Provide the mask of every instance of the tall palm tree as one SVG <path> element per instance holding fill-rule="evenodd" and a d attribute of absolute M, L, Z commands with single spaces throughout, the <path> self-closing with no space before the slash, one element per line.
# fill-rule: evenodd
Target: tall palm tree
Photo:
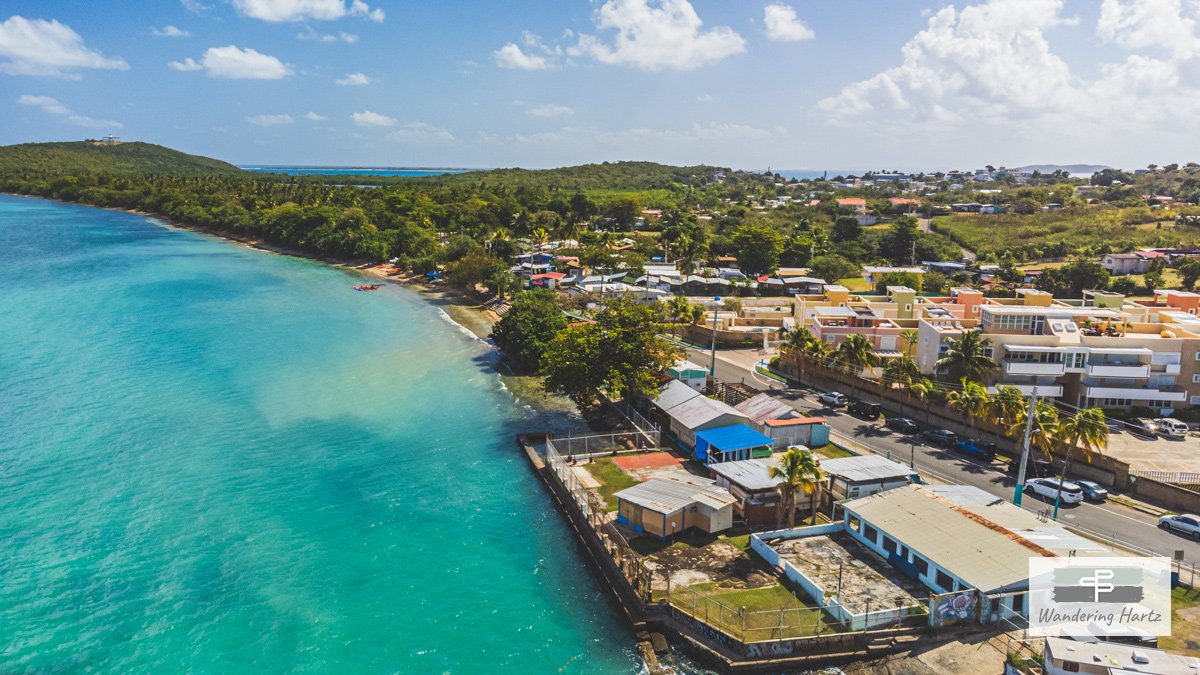
<path fill-rule="evenodd" d="M 976 382 L 984 382 L 998 366 L 989 354 L 992 343 L 977 330 L 965 333 L 952 343 L 943 356 L 935 364 L 935 372 L 946 375 L 952 381 L 960 381 L 964 378 Z"/>
<path fill-rule="evenodd" d="M 781 509 L 778 522 L 782 524 L 786 512 L 789 530 L 795 527 L 795 515 L 797 496 L 802 493 L 812 496 L 810 503 L 814 524 L 816 519 L 815 500 L 824 476 L 816 457 L 810 449 L 792 446 L 780 456 L 778 465 L 769 467 L 769 477 L 783 479 L 776 487 L 781 496 Z"/>
<path fill-rule="evenodd" d="M 1097 407 L 1080 410 L 1076 415 L 1060 421 L 1058 428 L 1058 439 L 1066 455 L 1064 467 L 1056 494 L 1054 516 L 1056 520 L 1062 492 L 1062 484 L 1067 478 L 1072 459 L 1072 451 L 1077 448 L 1082 450 L 1090 462 L 1092 454 L 1097 453 L 1106 448 L 1109 430 L 1103 411 Z"/>
<path fill-rule="evenodd" d="M 1045 399 L 1039 399 L 1034 409 L 1030 440 L 1031 448 L 1040 449 L 1047 457 L 1052 456 L 1055 436 L 1058 432 L 1059 424 L 1058 412 L 1054 405 Z M 1018 415 L 1010 427 L 1010 435 L 1021 439 L 1030 413 L 1027 406 Z"/>
<path fill-rule="evenodd" d="M 990 400 L 985 387 L 964 377 L 961 381 L 963 389 L 948 391 L 946 398 L 947 404 L 953 409 L 958 410 L 966 415 L 967 427 L 973 427 L 976 416 L 983 413 L 988 409 Z"/>
<path fill-rule="evenodd" d="M 876 366 L 879 362 L 879 358 L 872 343 L 866 336 L 859 334 L 851 334 L 838 346 L 833 355 L 839 366 L 848 373 L 856 375 L 860 374 L 863 369 Z"/>
<path fill-rule="evenodd" d="M 785 341 L 781 346 L 781 349 L 786 352 L 795 351 L 795 352 L 806 353 L 809 347 L 816 339 L 812 332 L 806 327 L 800 326 L 789 332 Z"/>
<path fill-rule="evenodd" d="M 881 382 L 888 385 L 899 384 L 907 391 L 914 383 L 922 378 L 918 365 L 910 356 L 903 355 L 899 357 L 887 359 L 884 366 Z"/>
<path fill-rule="evenodd" d="M 991 398 L 991 412 L 999 426 L 1007 432 L 1020 416 L 1022 412 L 1026 407 L 1025 395 L 1015 387 L 1000 384 Z"/>
<path fill-rule="evenodd" d="M 905 345 L 905 354 L 910 357 L 913 356 L 912 352 L 919 339 L 919 335 L 917 329 L 905 329 L 900 332 L 900 339 Z"/>
<path fill-rule="evenodd" d="M 672 321 L 674 327 L 678 328 L 678 323 L 692 316 L 691 307 L 691 303 L 687 300 L 686 296 L 680 295 L 673 295 L 667 304 L 667 310 Z"/>

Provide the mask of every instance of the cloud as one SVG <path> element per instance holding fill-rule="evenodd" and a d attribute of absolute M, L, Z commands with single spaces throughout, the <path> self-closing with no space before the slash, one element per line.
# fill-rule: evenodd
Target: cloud
<path fill-rule="evenodd" d="M 493 53 L 493 57 L 500 68 L 526 70 L 545 70 L 554 66 L 545 56 L 525 53 L 516 43 L 509 42 Z"/>
<path fill-rule="evenodd" d="M 317 122 L 321 121 L 325 121 L 329 119 L 328 117 L 309 111 L 305 116 L 305 118 L 311 121 Z"/>
<path fill-rule="evenodd" d="M 800 41 L 812 39 L 815 35 L 811 28 L 798 18 L 795 10 L 787 4 L 780 2 L 766 6 L 764 12 L 764 24 L 766 28 L 768 39 L 774 41 Z"/>
<path fill-rule="evenodd" d="M 327 44 L 340 41 L 348 44 L 352 44 L 357 42 L 359 38 L 357 34 L 342 32 L 335 34 L 322 34 L 317 32 L 310 26 L 305 25 L 305 30 L 297 34 L 297 39 L 309 41 L 313 41 Z"/>
<path fill-rule="evenodd" d="M 1128 49 L 1139 49 L 1159 47 L 1169 51 L 1173 57 L 1186 59 L 1195 56 L 1200 49 L 1200 43 L 1195 34 L 1197 21 L 1194 17 L 1185 15 L 1181 0 L 1139 0 L 1135 2 L 1123 2 L 1119 0 L 1103 0 L 1096 28 L 1097 35 L 1102 39 Z"/>
<path fill-rule="evenodd" d="M 691 70 L 720 61 L 728 57 L 745 51 L 745 43 L 742 37 L 730 28 L 722 26 L 703 31 L 703 23 L 688 0 L 608 0 L 597 10 L 595 23 L 598 29 L 618 31 L 612 45 L 597 36 L 581 34 L 576 45 L 567 50 L 568 55 L 590 57 L 604 64 L 625 66 L 649 71 L 674 70 Z"/>
<path fill-rule="evenodd" d="M 556 104 L 544 104 L 530 109 L 530 113 L 535 117 L 546 118 L 570 114 L 574 111 L 569 107 Z"/>
<path fill-rule="evenodd" d="M 200 0 L 180 0 L 181 5 L 189 12 L 199 15 L 202 15 L 208 12 L 212 9 L 211 5 L 206 4 Z"/>
<path fill-rule="evenodd" d="M 251 116 L 246 118 L 248 122 L 260 126 L 275 126 L 291 124 L 294 119 L 288 114 L 277 114 L 273 115 L 265 115 Z"/>
<path fill-rule="evenodd" d="M 903 62 L 868 79 L 846 85 L 839 94 L 821 100 L 817 107 L 837 117 L 853 117 L 878 112 L 938 123 L 960 122 L 967 120 L 997 121 L 1027 118 L 1055 109 L 1072 108 L 1079 102 L 1067 64 L 1051 50 L 1044 32 L 1067 22 L 1060 15 L 1063 0 L 993 0 L 958 10 L 949 5 L 930 16 L 927 27 L 902 47 Z"/>
<path fill-rule="evenodd" d="M 16 75 L 53 76 L 79 77 L 73 71 L 79 68 L 126 70 L 129 66 L 123 59 L 106 57 L 99 53 L 86 47 L 81 36 L 69 27 L 55 20 L 29 19 L 19 16 L 13 16 L 0 24 L 0 72 Z"/>
<path fill-rule="evenodd" d="M 263 54 L 253 49 L 241 49 L 233 45 L 209 48 L 199 62 L 191 58 L 167 63 L 170 68 L 181 71 L 190 71 L 205 70 L 208 76 L 214 78 L 276 80 L 292 75 L 292 69 L 274 56 Z"/>
<path fill-rule="evenodd" d="M 454 136 L 445 129 L 427 124 L 423 122 L 414 122 L 403 125 L 400 129 L 388 133 L 387 137 L 392 140 L 404 142 L 451 142 L 455 140 Z"/>
<path fill-rule="evenodd" d="M 714 100 L 712 96 L 706 92 L 695 97 L 696 102 L 702 103 L 706 103 L 710 102 Z"/>
<path fill-rule="evenodd" d="M 382 9 L 372 9 L 362 0 L 351 0 L 348 6 L 344 0 L 232 0 L 235 9 L 244 16 L 270 22 L 295 22 L 309 20 L 335 20 L 347 17 L 362 17 L 378 23 L 384 21 L 385 15 Z"/>
<path fill-rule="evenodd" d="M 358 72 L 349 74 L 343 78 L 336 80 L 336 84 L 347 86 L 361 86 L 369 84 L 371 80 L 368 76 L 360 72 Z"/>
<path fill-rule="evenodd" d="M 18 104 L 41 108 L 46 113 L 62 117 L 68 122 L 75 125 L 92 128 L 119 128 L 123 126 L 120 122 L 108 120 L 102 120 L 72 113 L 70 109 L 55 99 L 47 96 L 23 95 L 17 99 Z"/>
<path fill-rule="evenodd" d="M 356 125 L 366 127 L 381 127 L 394 126 L 398 121 L 394 118 L 382 114 L 369 111 L 357 112 L 352 114 L 353 121 Z"/>
<path fill-rule="evenodd" d="M 179 28 L 173 25 L 168 24 L 161 28 L 151 27 L 150 31 L 151 35 L 158 37 L 162 37 L 179 38 L 190 37 L 190 32 Z"/>

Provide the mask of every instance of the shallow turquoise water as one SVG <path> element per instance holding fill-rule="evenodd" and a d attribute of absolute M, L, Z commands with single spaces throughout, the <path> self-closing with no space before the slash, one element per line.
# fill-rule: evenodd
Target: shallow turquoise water
<path fill-rule="evenodd" d="M 312 262 L 265 254 L 128 214 L 0 195 L 0 671 L 205 672 L 628 672 L 637 669 L 627 630 L 589 574 L 565 528 L 512 443 L 513 433 L 534 424 L 486 367 L 488 346 L 462 334 L 430 305 L 400 287 L 355 294 L 353 275 Z"/>

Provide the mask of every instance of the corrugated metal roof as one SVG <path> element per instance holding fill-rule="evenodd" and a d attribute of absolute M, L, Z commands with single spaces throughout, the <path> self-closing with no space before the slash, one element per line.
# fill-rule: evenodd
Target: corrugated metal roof
<path fill-rule="evenodd" d="M 975 588 L 989 592 L 1028 580 L 1028 562 L 1031 557 L 1053 557 L 1067 554 L 1061 547 L 1079 539 L 1059 526 L 1042 522 L 1033 515 L 999 498 L 972 486 L 929 486 L 909 485 L 846 503 L 845 508 Z"/>
<path fill-rule="evenodd" d="M 716 485 L 715 481 L 706 481 L 702 479 L 688 480 L 675 480 L 664 478 L 654 478 L 616 493 L 616 498 L 633 503 L 655 512 L 670 515 L 696 503 L 700 503 L 711 508 L 718 509 L 734 504 L 736 500 L 726 491 Z"/>
<path fill-rule="evenodd" d="M 683 403 L 698 397 L 702 396 L 699 392 L 680 380 L 673 379 L 660 389 L 659 396 L 654 400 L 655 405 L 662 410 L 667 411 Z"/>
<path fill-rule="evenodd" d="M 828 474 L 840 477 L 850 482 L 874 481 L 903 478 L 915 474 L 914 470 L 906 466 L 876 455 L 857 456 L 822 460 L 820 464 L 823 471 Z"/>
<path fill-rule="evenodd" d="M 774 443 L 774 439 L 764 435 L 743 424 L 735 424 L 733 425 L 700 431 L 696 433 L 697 440 L 704 440 L 711 449 L 726 452 L 769 446 Z"/>
<path fill-rule="evenodd" d="M 669 417 L 687 429 L 693 430 L 723 415 L 732 415 L 742 419 L 747 419 L 744 415 L 732 407 L 722 402 L 702 396 L 697 396 L 675 406 L 666 411 Z"/>
<path fill-rule="evenodd" d="M 785 417 L 798 415 L 795 409 L 764 392 L 738 404 L 735 408 L 746 415 L 754 422 L 761 423 L 767 420 L 773 420 Z"/>
<path fill-rule="evenodd" d="M 776 464 L 773 460 L 763 459 L 744 460 L 718 463 L 710 465 L 710 469 L 727 480 L 742 487 L 747 490 L 755 490 L 772 489 L 781 482 L 783 478 L 771 478 L 769 473 L 770 467 Z"/>

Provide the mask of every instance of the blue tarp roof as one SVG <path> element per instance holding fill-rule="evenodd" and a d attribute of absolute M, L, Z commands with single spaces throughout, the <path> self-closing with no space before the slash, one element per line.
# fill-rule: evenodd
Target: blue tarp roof
<path fill-rule="evenodd" d="M 696 432 L 695 437 L 706 442 L 707 446 L 723 452 L 727 452 L 759 447 L 773 444 L 774 440 L 743 424 L 728 426 Z"/>

